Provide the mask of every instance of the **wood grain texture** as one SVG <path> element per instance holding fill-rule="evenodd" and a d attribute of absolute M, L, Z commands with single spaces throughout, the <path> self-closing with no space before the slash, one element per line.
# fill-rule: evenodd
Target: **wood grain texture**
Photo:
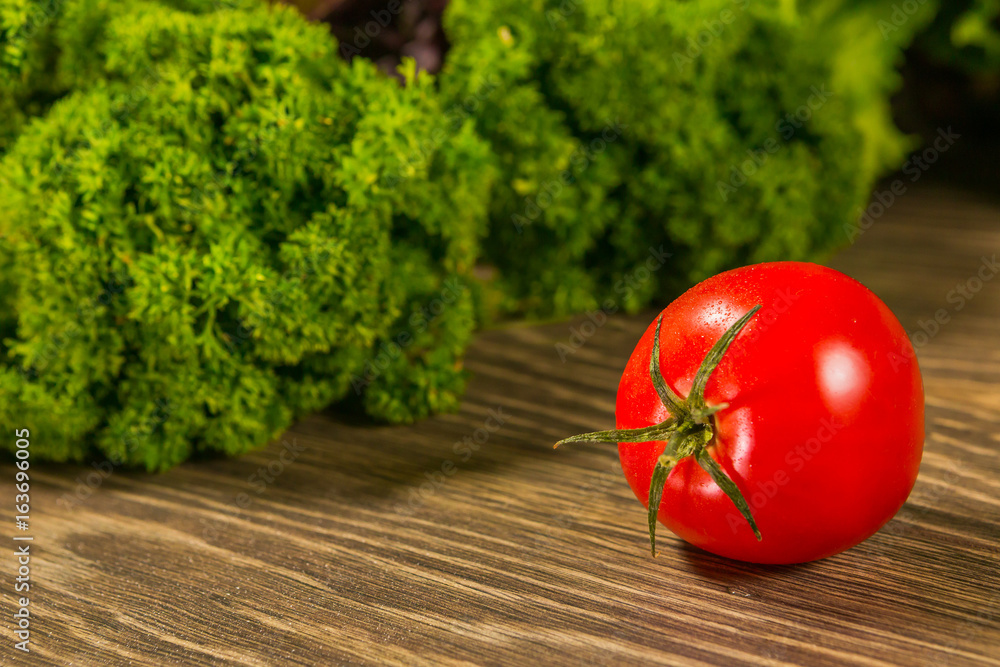
<path fill-rule="evenodd" d="M 831 264 L 880 293 L 910 332 L 943 307 L 952 319 L 918 351 L 926 385 L 927 442 L 919 480 L 904 509 L 878 535 L 844 554 L 802 566 L 753 566 L 694 550 L 663 529 L 659 559 L 648 556 L 645 516 L 621 475 L 615 449 L 591 443 L 553 451 L 551 443 L 568 434 L 611 426 L 618 375 L 652 312 L 635 317 L 613 316 L 563 363 L 554 349 L 581 321 L 484 332 L 469 353 L 467 365 L 475 374 L 461 411 L 409 427 L 372 426 L 332 413 L 309 417 L 268 448 L 237 460 L 191 462 L 160 476 L 115 471 L 71 510 L 59 504 L 94 468 L 33 465 L 33 651 L 28 661 L 15 654 L 6 629 L 0 662 L 63 665 L 342 665 L 1000 665 L 1000 277 L 989 282 L 957 312 L 948 292 L 977 274 L 983 259 L 1000 251 L 1000 205 L 952 190 L 924 187 L 908 193 Z M 4 555 L 3 616 L 12 618 L 12 557 Z M 6 465 L 0 472 L 6 490 L 14 472 Z M 465 460 L 465 438 L 479 447 Z M 269 482 L 253 476 L 270 465 Z M 5 503 L 5 533 L 13 520 Z"/>

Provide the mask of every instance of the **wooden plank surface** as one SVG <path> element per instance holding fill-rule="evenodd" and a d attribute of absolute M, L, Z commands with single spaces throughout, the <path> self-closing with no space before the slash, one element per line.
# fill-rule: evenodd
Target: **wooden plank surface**
<path fill-rule="evenodd" d="M 644 513 L 621 476 L 615 448 L 590 443 L 553 451 L 550 443 L 568 434 L 612 426 L 614 392 L 627 355 L 653 314 L 612 317 L 563 363 L 555 349 L 581 321 L 489 331 L 479 336 L 466 361 L 475 375 L 461 411 L 409 427 L 372 426 L 332 412 L 309 417 L 268 448 L 240 459 L 192 462 L 159 476 L 113 470 L 106 478 L 93 468 L 33 465 L 32 652 L 27 660 L 12 649 L 13 547 L 2 557 L 5 630 L 0 662 L 61 665 L 178 664 L 198 665 L 383 664 L 408 665 L 741 665 L 1000 665 L 1000 347 L 1000 278 L 988 282 L 958 310 L 948 293 L 977 274 L 983 259 L 1000 251 L 1000 205 L 954 190 L 926 186 L 907 193 L 832 264 L 880 293 L 910 332 L 943 307 L 952 318 L 918 351 L 926 385 L 927 443 L 919 480 L 905 508 L 876 537 L 841 555 L 802 566 L 756 566 L 726 560 L 689 547 L 663 529 L 660 558 L 649 557 Z M 4 527 L 12 526 L 9 491 L 5 491 Z M 7 490 L 14 470 L 5 464 L 0 475 Z M 73 496 L 89 496 L 68 508 Z"/>

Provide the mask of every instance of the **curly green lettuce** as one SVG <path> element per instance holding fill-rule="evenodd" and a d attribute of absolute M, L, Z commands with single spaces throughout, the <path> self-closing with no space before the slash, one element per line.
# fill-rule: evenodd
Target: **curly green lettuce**
<path fill-rule="evenodd" d="M 366 62 L 342 63 L 327 32 L 288 9 L 261 5 L 189 11 L 151 2 L 66 2 L 59 24 L 61 62 L 52 71 L 67 93 L 22 130 L 0 162 L 1 324 L 0 425 L 34 424 L 33 453 L 44 459 L 82 460 L 97 450 L 114 461 L 161 471 L 197 453 L 239 454 L 261 445 L 287 428 L 296 417 L 347 397 L 375 418 L 399 422 L 454 408 L 465 384 L 460 362 L 475 322 L 470 276 L 481 246 L 492 157 L 469 123 L 449 120 L 438 104 L 433 81 L 407 64 L 404 87 Z"/>

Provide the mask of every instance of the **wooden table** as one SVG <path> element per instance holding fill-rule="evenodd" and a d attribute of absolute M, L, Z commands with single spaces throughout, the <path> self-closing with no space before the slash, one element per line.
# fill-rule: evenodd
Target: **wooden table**
<path fill-rule="evenodd" d="M 976 275 L 985 256 L 1000 252 L 1000 205 L 952 189 L 924 186 L 909 192 L 831 264 L 869 285 L 893 308 L 909 332 L 944 307 L 952 318 L 918 353 L 926 384 L 927 442 L 920 477 L 904 509 L 878 535 L 844 554 L 798 567 L 762 567 L 725 560 L 689 547 L 663 529 L 659 559 L 649 557 L 644 515 L 620 473 L 615 448 L 590 443 L 553 451 L 551 443 L 562 436 L 612 425 L 614 392 L 627 355 L 652 314 L 613 317 L 563 364 L 554 344 L 569 341 L 571 322 L 494 330 L 480 335 L 466 362 L 475 375 L 460 413 L 405 427 L 371 426 L 331 412 L 310 417 L 287 433 L 286 441 L 237 460 L 191 462 L 161 476 L 115 471 L 72 509 L 62 506 L 89 474 L 87 467 L 33 467 L 33 663 L 66 665 L 131 664 L 665 665 L 720 664 L 1000 665 L 1000 456 L 1000 278 L 988 282 L 958 313 L 948 299 L 950 289 Z M 4 554 L 4 661 L 15 662 L 10 626 L 13 556 Z M 466 437 L 480 447 L 463 460 Z"/>

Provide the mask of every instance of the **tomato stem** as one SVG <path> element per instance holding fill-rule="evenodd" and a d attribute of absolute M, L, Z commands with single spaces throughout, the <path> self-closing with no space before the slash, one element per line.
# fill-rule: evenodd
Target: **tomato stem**
<path fill-rule="evenodd" d="M 711 375 L 738 334 L 762 307 L 758 304 L 745 314 L 730 327 L 711 348 L 704 358 L 694 379 L 688 400 L 694 413 L 708 409 L 704 397 L 704 392 Z M 712 412 L 716 411 L 721 408 L 715 407 Z"/>
<path fill-rule="evenodd" d="M 677 430 L 678 421 L 672 417 L 660 423 L 649 427 L 634 429 L 615 429 L 582 434 L 563 439 L 554 444 L 554 448 L 566 443 L 581 442 L 646 442 L 666 439 L 673 431 Z"/>
<path fill-rule="evenodd" d="M 658 457 L 651 476 L 647 509 L 651 552 L 656 557 L 655 536 L 658 513 L 666 481 L 678 462 L 690 456 L 706 471 L 723 492 L 727 495 L 749 524 L 757 540 L 762 537 L 745 497 L 735 483 L 711 456 L 707 448 L 714 435 L 713 414 L 728 407 L 727 403 L 709 405 L 705 402 L 704 391 L 712 374 L 739 333 L 761 308 L 759 303 L 730 326 L 704 357 L 697 372 L 687 399 L 679 397 L 666 382 L 662 374 L 659 362 L 660 336 L 662 314 L 657 318 L 649 367 L 650 378 L 659 398 L 671 416 L 659 424 L 635 429 L 615 429 L 582 434 L 560 440 L 554 445 L 585 441 L 628 443 L 666 441 L 663 453 Z"/>
<path fill-rule="evenodd" d="M 657 318 L 649 367 L 649 371 L 653 385 L 662 402 L 669 412 L 678 419 L 683 420 L 689 416 L 689 410 L 683 399 L 678 396 L 666 382 L 662 374 L 659 361 L 660 331 L 662 320 L 662 314 Z"/>

